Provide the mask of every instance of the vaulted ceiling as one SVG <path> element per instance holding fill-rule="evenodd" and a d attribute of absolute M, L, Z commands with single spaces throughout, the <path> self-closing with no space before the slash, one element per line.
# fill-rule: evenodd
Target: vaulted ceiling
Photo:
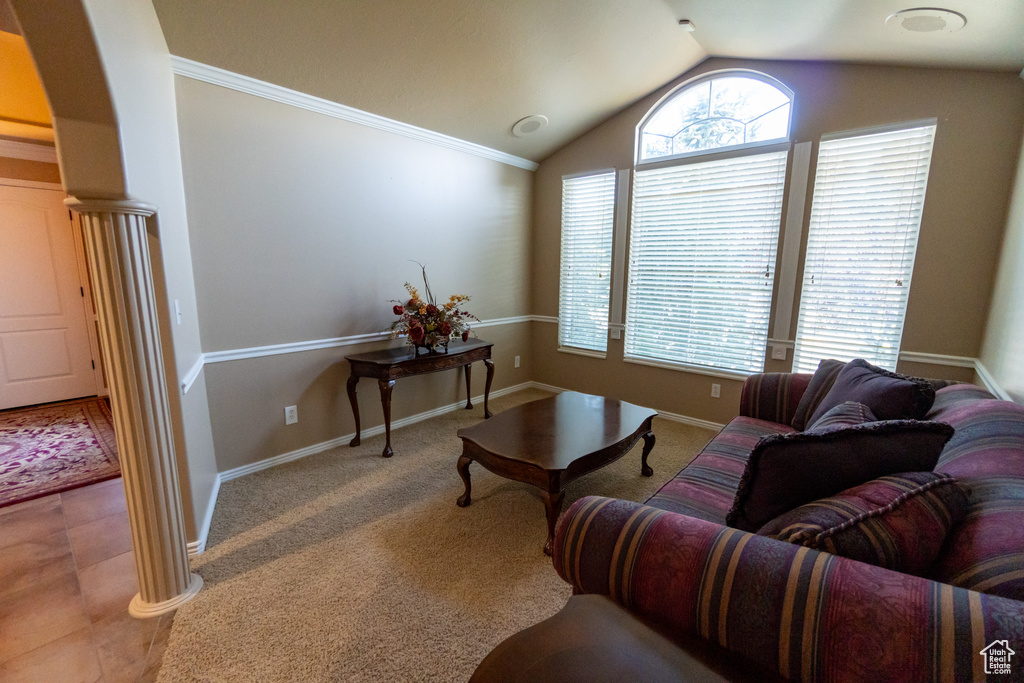
<path fill-rule="evenodd" d="M 892 12 L 915 6 L 912 0 L 335 0 L 216 2 L 209 0 L 154 0 L 171 53 L 534 160 L 542 159 L 625 106 L 675 78 L 710 55 L 771 59 L 817 59 L 1019 71 L 1024 65 L 1024 0 L 943 0 L 943 6 L 966 15 L 968 24 L 959 32 L 914 33 L 885 25 Z M 510 129 L 517 120 L 532 114 L 546 115 L 551 123 L 529 136 L 515 137 Z M 697 30 L 687 33 L 677 20 L 691 19 Z"/>

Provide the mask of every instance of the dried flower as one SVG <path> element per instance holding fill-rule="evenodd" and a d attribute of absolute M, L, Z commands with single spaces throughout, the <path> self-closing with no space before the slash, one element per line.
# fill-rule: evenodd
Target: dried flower
<path fill-rule="evenodd" d="M 441 306 L 437 305 L 430 287 L 425 268 L 420 263 L 424 282 L 426 297 L 421 299 L 416 288 L 406 281 L 405 288 L 409 295 L 409 299 L 405 301 L 392 301 L 394 314 L 400 318 L 391 325 L 391 337 L 408 336 L 411 343 L 417 346 L 426 346 L 432 348 L 439 344 L 447 348 L 448 340 L 460 338 L 465 341 L 469 340 L 470 322 L 479 319 L 458 307 L 461 303 L 470 300 L 469 296 L 462 294 L 451 295 L 446 303 Z"/>

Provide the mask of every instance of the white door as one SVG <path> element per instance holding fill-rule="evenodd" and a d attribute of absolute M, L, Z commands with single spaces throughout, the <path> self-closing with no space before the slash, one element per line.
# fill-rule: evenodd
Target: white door
<path fill-rule="evenodd" d="M 83 285 L 76 249 L 76 230 L 63 203 L 63 194 L 58 191 L 0 186 L 0 409 L 98 394 L 91 350 Z"/>

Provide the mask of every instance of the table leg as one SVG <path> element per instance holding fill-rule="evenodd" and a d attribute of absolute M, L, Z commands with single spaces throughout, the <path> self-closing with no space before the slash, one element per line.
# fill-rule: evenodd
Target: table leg
<path fill-rule="evenodd" d="M 392 457 L 393 451 L 390 440 L 391 422 L 391 397 L 393 388 L 395 384 L 395 380 L 378 380 L 385 423 L 386 444 L 381 457 Z"/>
<path fill-rule="evenodd" d="M 471 363 L 467 363 L 464 367 L 465 371 L 465 376 L 467 396 L 466 410 L 471 410 L 473 407 L 471 400 Z"/>
<path fill-rule="evenodd" d="M 483 361 L 486 367 L 486 379 L 484 399 L 484 413 L 485 419 L 490 418 L 492 414 L 488 407 L 489 395 L 494 373 L 494 365 L 492 359 L 488 358 Z"/>
<path fill-rule="evenodd" d="M 543 549 L 544 554 L 551 556 L 553 549 L 553 544 L 555 527 L 560 513 L 564 495 L 564 491 L 560 490 L 554 492 L 542 490 L 542 494 L 544 502 L 547 520 L 548 532 L 547 539 Z"/>
<path fill-rule="evenodd" d="M 356 388 L 359 378 L 355 376 L 349 376 L 347 383 L 347 392 L 354 416 L 355 424 L 355 435 L 349 445 L 353 447 L 360 445 L 361 441 L 360 437 L 361 435 L 359 410 L 357 400 Z"/>
<path fill-rule="evenodd" d="M 457 470 L 465 485 L 465 491 L 457 500 L 458 507 L 465 507 L 471 504 L 471 484 L 469 468 L 472 459 L 462 454 L 459 459 L 457 465 Z"/>
<path fill-rule="evenodd" d="M 642 474 L 649 477 L 653 475 L 653 469 L 647 464 L 648 456 L 652 450 L 655 444 L 655 436 L 653 432 L 649 432 L 643 436 L 644 442 L 644 446 L 642 454 Z"/>

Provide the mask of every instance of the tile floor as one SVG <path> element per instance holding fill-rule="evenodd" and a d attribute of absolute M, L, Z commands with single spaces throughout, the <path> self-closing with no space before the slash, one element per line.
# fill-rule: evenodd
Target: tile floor
<path fill-rule="evenodd" d="M 133 619 L 126 608 L 138 590 L 123 488 L 120 478 L 6 507 L 0 509 L 0 680 L 5 683 L 26 682 L 82 683 L 155 681 L 174 614 L 147 620 Z"/>

